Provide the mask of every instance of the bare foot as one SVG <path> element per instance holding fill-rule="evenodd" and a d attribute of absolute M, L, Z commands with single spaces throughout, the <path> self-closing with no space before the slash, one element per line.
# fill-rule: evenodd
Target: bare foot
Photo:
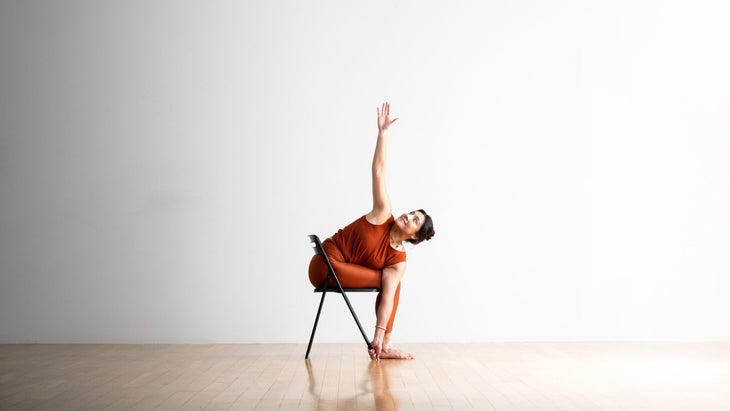
<path fill-rule="evenodd" d="M 380 356 L 381 359 L 413 359 L 415 358 L 412 353 L 405 352 L 399 349 L 389 345 L 385 345 L 382 350 Z"/>

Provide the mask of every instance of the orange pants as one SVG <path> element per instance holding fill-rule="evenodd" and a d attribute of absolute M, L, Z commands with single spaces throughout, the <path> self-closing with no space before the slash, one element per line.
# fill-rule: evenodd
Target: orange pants
<path fill-rule="evenodd" d="M 330 258 L 330 262 L 340 281 L 343 288 L 381 288 L 381 270 L 377 270 L 354 264 L 341 262 Z M 313 286 L 320 287 L 324 284 L 328 271 L 327 264 L 322 256 L 315 254 L 310 262 L 309 269 L 309 279 Z M 392 332 L 393 325 L 399 301 L 400 287 L 399 283 L 394 296 L 392 312 L 386 327 L 386 333 Z M 382 299 L 382 293 L 379 293 L 375 305 L 376 314 Z M 330 285 L 336 287 L 336 283 L 334 279 L 330 279 Z"/>

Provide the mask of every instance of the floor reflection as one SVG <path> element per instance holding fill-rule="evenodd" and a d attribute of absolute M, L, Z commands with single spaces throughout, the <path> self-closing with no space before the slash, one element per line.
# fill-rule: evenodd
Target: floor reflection
<path fill-rule="evenodd" d="M 379 361 L 371 361 L 369 365 L 369 375 L 372 383 L 375 409 L 379 411 L 384 410 L 398 410 L 398 400 L 392 395 L 391 386 L 391 370 L 403 364 L 404 360 L 381 360 Z"/>
<path fill-rule="evenodd" d="M 316 401 L 318 405 L 317 409 L 329 408 L 335 401 L 338 409 L 353 409 L 360 408 L 364 405 L 372 404 L 373 408 L 378 411 L 394 411 L 398 409 L 398 399 L 392 394 L 391 381 L 391 373 L 408 361 L 400 360 L 390 360 L 370 361 L 359 376 L 355 376 L 355 386 L 353 390 L 354 395 L 343 397 L 337 387 L 327 387 L 323 382 L 323 370 L 315 371 L 311 361 L 305 359 L 309 383 L 309 393 Z"/>

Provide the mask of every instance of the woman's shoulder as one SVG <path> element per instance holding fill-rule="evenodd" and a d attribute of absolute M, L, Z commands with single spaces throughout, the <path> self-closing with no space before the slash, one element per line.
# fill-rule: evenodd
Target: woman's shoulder
<path fill-rule="evenodd" d="M 390 213 L 374 213 L 373 211 L 361 217 L 371 225 L 377 226 L 388 225 L 392 224 L 394 221 L 394 216 Z"/>

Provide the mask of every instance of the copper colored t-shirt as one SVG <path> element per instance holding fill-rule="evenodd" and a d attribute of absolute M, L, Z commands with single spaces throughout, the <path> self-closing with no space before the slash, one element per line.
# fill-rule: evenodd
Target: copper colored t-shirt
<path fill-rule="evenodd" d="M 392 214 L 384 224 L 374 225 L 367 221 L 366 215 L 361 217 L 336 233 L 331 237 L 325 240 L 323 247 L 330 258 L 337 261 L 361 265 L 373 269 L 381 269 L 402 262 L 406 261 L 406 252 L 393 249 L 390 245 L 390 230 L 395 221 Z"/>

